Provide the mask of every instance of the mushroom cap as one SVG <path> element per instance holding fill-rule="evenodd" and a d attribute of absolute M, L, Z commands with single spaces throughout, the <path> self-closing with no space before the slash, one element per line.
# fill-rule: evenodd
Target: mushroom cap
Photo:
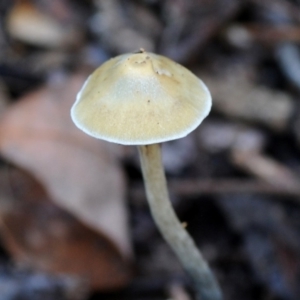
<path fill-rule="evenodd" d="M 195 129 L 209 113 L 211 106 L 211 96 L 209 91 L 201 80 L 184 67 L 166 57 L 142 51 L 138 53 L 124 54 L 111 59 L 104 63 L 89 76 L 79 93 L 71 111 L 71 117 L 76 126 L 93 137 L 125 145 L 147 145 L 177 139 L 185 136 Z"/>

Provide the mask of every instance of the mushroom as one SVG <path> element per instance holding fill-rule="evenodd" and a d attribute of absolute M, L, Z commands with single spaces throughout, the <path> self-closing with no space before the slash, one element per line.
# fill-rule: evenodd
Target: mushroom
<path fill-rule="evenodd" d="M 196 128 L 209 113 L 211 106 L 211 97 L 207 88 L 201 80 L 184 67 L 165 57 L 141 50 L 139 52 L 120 55 L 109 60 L 99 67 L 87 80 L 79 93 L 71 111 L 71 117 L 77 127 L 93 137 L 124 145 L 137 145 L 140 157 L 148 202 L 154 219 L 166 241 L 170 244 L 183 266 L 194 282 L 198 297 L 204 300 L 218 300 L 222 298 L 220 289 L 208 265 L 195 245 L 195 243 L 179 221 L 171 205 L 169 198 L 165 175 L 161 160 L 161 148 L 160 143 L 184 137 Z"/>

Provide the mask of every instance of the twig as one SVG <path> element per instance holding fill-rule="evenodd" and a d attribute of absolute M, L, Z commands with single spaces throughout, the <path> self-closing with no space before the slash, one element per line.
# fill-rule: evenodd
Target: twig
<path fill-rule="evenodd" d="M 169 185 L 171 193 L 181 197 L 192 197 L 199 196 L 204 194 L 208 195 L 229 194 L 245 193 L 260 194 L 266 194 L 274 196 L 281 196 L 290 197 L 289 199 L 300 203 L 300 186 L 291 188 L 285 188 L 281 186 L 268 184 L 260 180 L 246 179 L 200 179 L 170 180 Z M 130 194 L 129 196 L 132 202 L 138 205 L 145 203 L 145 195 L 143 185 L 136 185 L 130 190 Z"/>

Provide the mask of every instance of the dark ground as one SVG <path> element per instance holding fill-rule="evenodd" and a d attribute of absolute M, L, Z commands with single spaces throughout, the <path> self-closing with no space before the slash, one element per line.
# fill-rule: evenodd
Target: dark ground
<path fill-rule="evenodd" d="M 27 149 L 35 142 L 29 139 L 41 123 L 32 124 L 39 107 L 27 103 L 41 103 L 48 95 L 54 102 L 63 95 L 72 101 L 77 90 L 68 80 L 81 74 L 85 76 L 110 57 L 141 48 L 167 56 L 186 66 L 203 79 L 211 91 L 214 104 L 210 115 L 200 128 L 184 139 L 166 144 L 163 149 L 172 200 L 180 219 L 188 224 L 187 228 L 208 261 L 220 283 L 226 300 L 300 300 L 300 113 L 299 104 L 300 84 L 300 2 L 296 0 L 161 0 L 88 0 L 84 1 L 52 0 L 9 1 L 1 0 L 0 6 L 0 112 L 2 119 L 9 119 L 11 107 L 20 108 L 11 126 L 0 128 L 0 197 L 1 227 L 0 300 L 57 300 L 76 299 L 80 300 L 117 299 L 131 300 L 162 299 L 186 300 L 193 299 L 192 286 L 171 251 L 162 239 L 153 222 L 146 203 L 137 156 L 129 147 L 118 148 L 114 162 L 125 175 L 124 190 L 121 194 L 129 210 L 129 234 L 134 254 L 130 264 L 123 256 L 123 252 L 104 234 L 81 223 L 72 209 L 60 208 L 52 203 L 53 192 L 39 167 L 39 144 L 33 147 L 37 152 Z M 55 177 L 52 165 L 61 164 L 67 170 L 67 157 L 60 157 L 59 162 L 48 161 L 45 153 L 43 170 Z M 61 110 L 53 111 L 45 105 L 45 121 L 48 111 L 50 125 L 55 127 Z M 66 242 L 56 222 L 69 229 L 74 239 Z M 67 127 L 55 129 L 57 134 L 71 134 Z M 91 286 L 84 278 L 90 271 L 95 281 Z M 59 257 L 57 261 L 48 259 L 47 249 Z M 52 225 L 59 229 L 52 234 L 47 231 Z M 56 90 L 56 84 L 66 83 L 66 90 L 61 86 Z M 96 242 L 99 247 L 97 251 L 93 248 Z M 107 276 L 112 276 L 108 281 L 102 279 Z M 15 142 L 9 145 L 10 138 Z"/>

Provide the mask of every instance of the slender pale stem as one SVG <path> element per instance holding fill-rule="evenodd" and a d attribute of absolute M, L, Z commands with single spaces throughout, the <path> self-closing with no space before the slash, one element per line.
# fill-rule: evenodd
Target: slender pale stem
<path fill-rule="evenodd" d="M 198 300 L 222 300 L 221 292 L 217 282 L 208 265 L 197 248 L 193 240 L 181 224 L 174 211 L 170 202 L 168 193 L 166 179 L 161 160 L 161 150 L 159 144 L 138 146 L 142 168 L 143 175 L 145 183 L 147 197 L 153 217 L 163 236 L 172 248 L 181 262 L 183 266 L 194 282 Z"/>

